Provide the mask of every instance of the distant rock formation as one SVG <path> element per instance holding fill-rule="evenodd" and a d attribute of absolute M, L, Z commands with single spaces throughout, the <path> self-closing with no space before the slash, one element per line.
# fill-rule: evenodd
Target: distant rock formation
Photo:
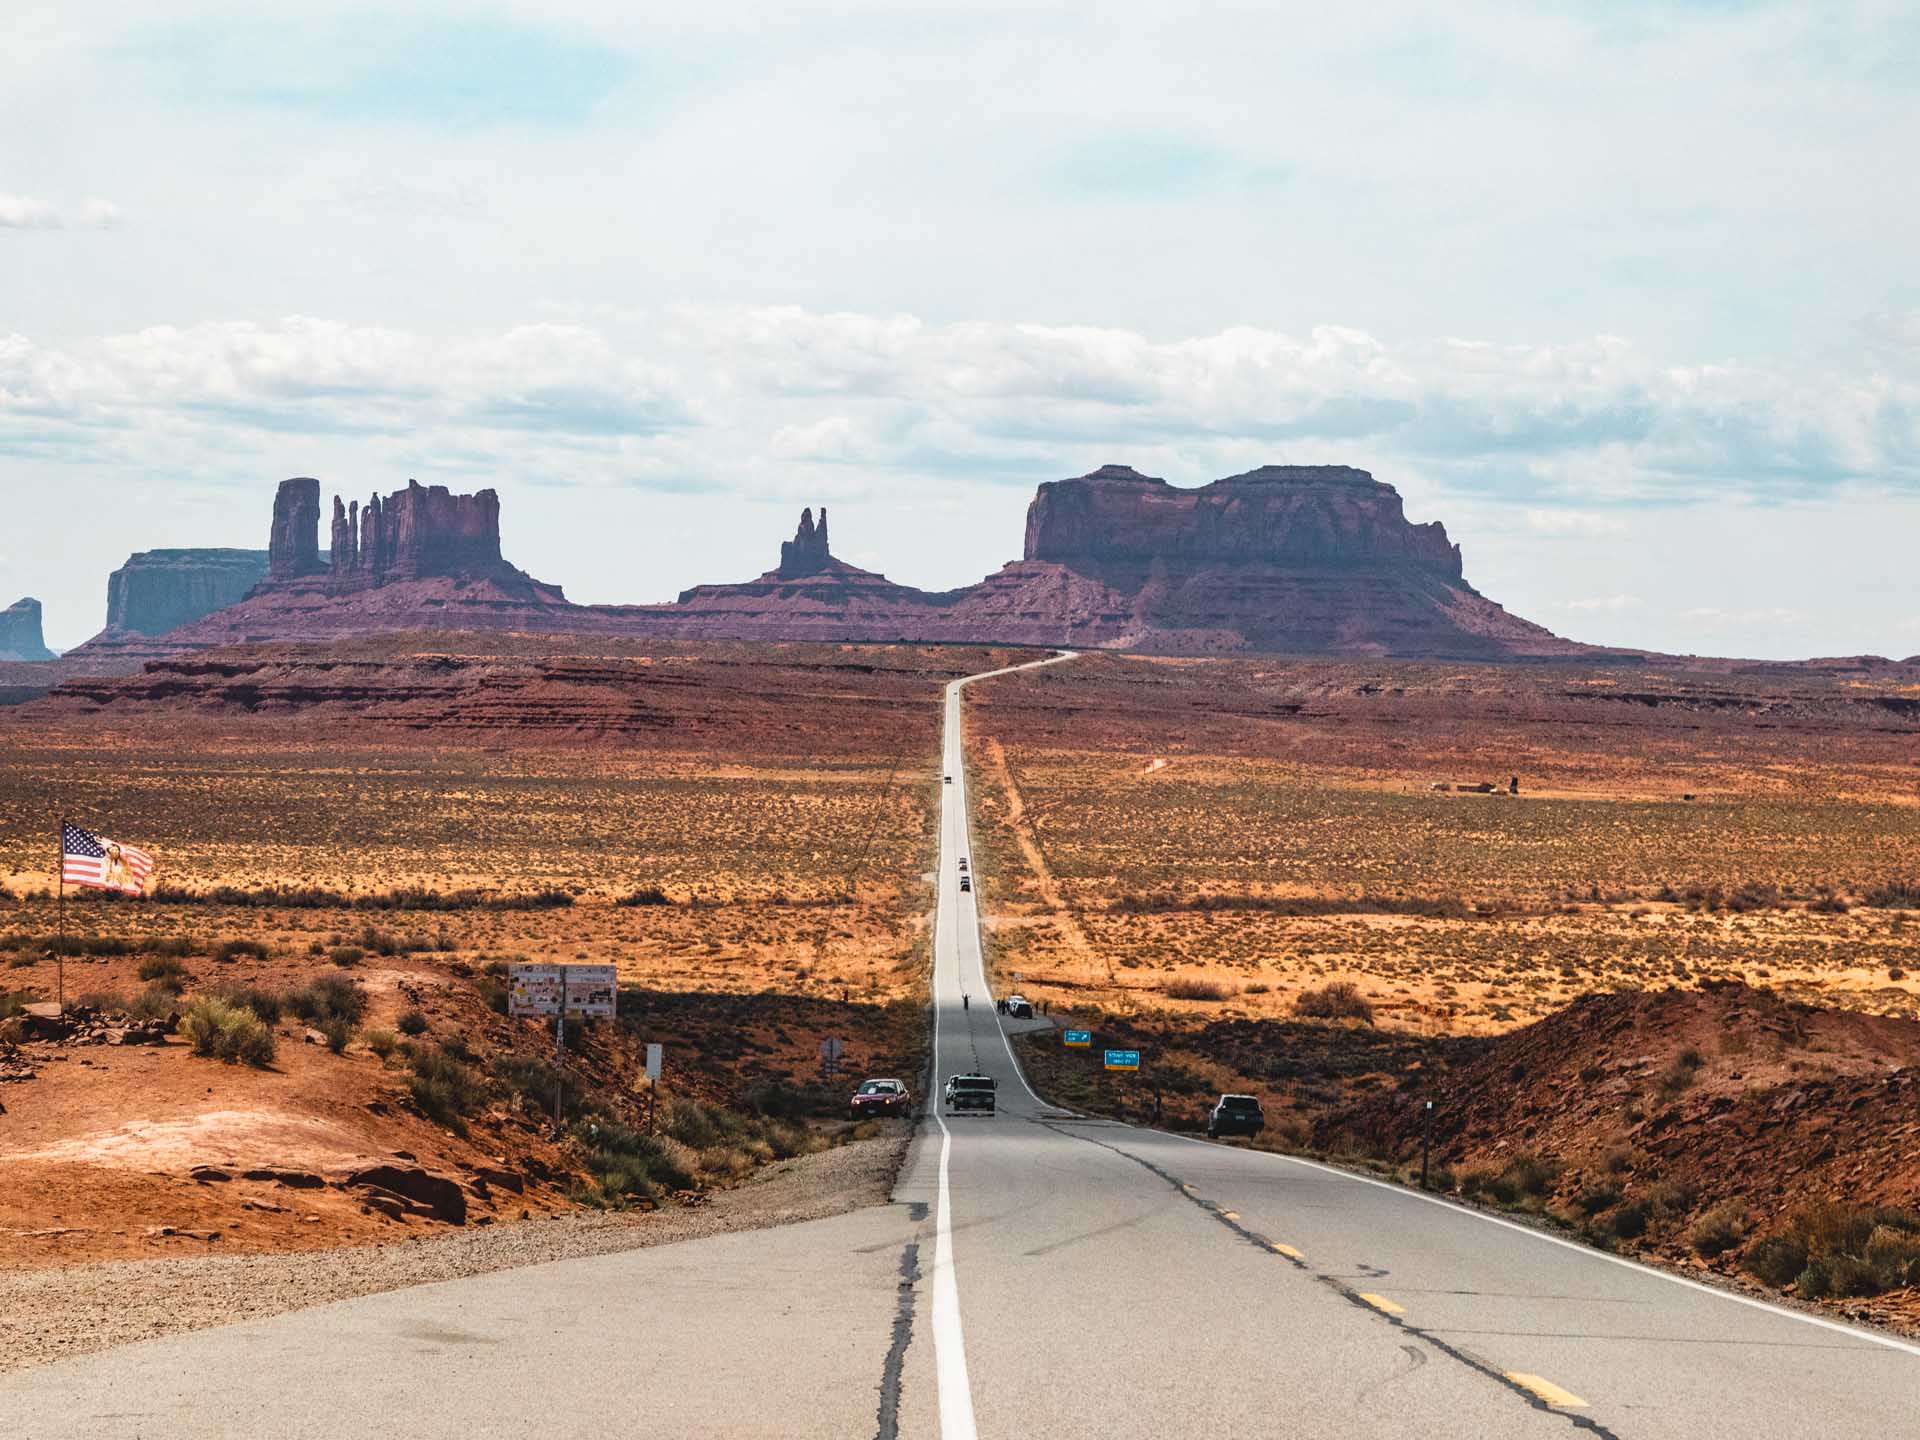
<path fill-rule="evenodd" d="M 300 641 L 404 630 L 490 630 L 727 639 L 1073 645 L 1190 654 L 1245 652 L 1500 658 L 1597 654 L 1504 611 L 1465 582 L 1460 552 L 1439 523 L 1410 524 L 1394 488 L 1348 466 L 1270 466 L 1187 490 L 1117 465 L 1041 485 L 1028 511 L 1024 556 L 973 586 L 936 594 L 901 585 L 832 556 L 825 511 L 804 510 L 775 567 L 749 582 L 693 586 L 668 605 L 577 606 L 501 558 L 499 497 L 490 489 L 466 496 L 416 483 L 359 504 L 333 500 L 328 550 L 320 551 L 320 482 L 304 477 L 282 482 L 274 504 L 267 577 L 243 599 L 155 640 L 124 635 L 114 656 L 140 659 L 235 643 Z"/>
<path fill-rule="evenodd" d="M 1462 583 L 1462 557 L 1438 521 L 1416 526 L 1406 521 L 1398 492 L 1364 471 L 1343 466 L 1267 466 L 1185 491 L 1121 465 L 1107 465 L 1083 477 L 1043 483 L 1029 509 L 1024 559 L 1065 565 L 1082 573 L 1134 577 L 1157 565 L 1188 572 L 1214 565 L 1256 565 L 1335 570 L 1398 568 L 1428 573 L 1454 584 Z"/>
<path fill-rule="evenodd" d="M 781 579 L 795 579 L 819 573 L 827 569 L 831 559 L 829 547 L 827 512 L 824 506 L 816 529 L 810 508 L 803 509 L 796 535 L 792 541 L 782 542 L 780 563 L 776 572 Z"/>
<path fill-rule="evenodd" d="M 271 579 L 283 582 L 318 573 L 323 567 L 319 558 L 318 529 L 320 518 L 320 481 L 311 477 L 296 477 L 281 482 L 275 497 L 269 545 L 269 572 Z"/>
<path fill-rule="evenodd" d="M 21 599 L 0 612 L 0 660 L 28 662 L 48 661 L 56 658 L 44 643 L 41 602 L 30 597 Z"/>
<path fill-rule="evenodd" d="M 136 553 L 108 578 L 107 631 L 158 636 L 239 601 L 268 575 L 271 555 L 267 551 L 224 549 L 161 549 Z"/>
<path fill-rule="evenodd" d="M 457 496 L 442 486 L 423 487 L 411 479 L 407 487 L 383 499 L 376 492 L 362 508 L 357 501 L 350 508 L 334 497 L 329 576 L 351 588 L 436 576 L 505 578 L 519 574 L 502 559 L 499 528 L 499 500 L 493 489 Z"/>

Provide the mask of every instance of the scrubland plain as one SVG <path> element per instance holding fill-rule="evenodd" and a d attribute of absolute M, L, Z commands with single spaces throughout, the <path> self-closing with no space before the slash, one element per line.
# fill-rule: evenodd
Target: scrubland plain
<path fill-rule="evenodd" d="M 65 815 L 155 852 L 160 867 L 152 897 L 136 903 L 68 896 L 66 996 L 84 1006 L 79 1032 L 58 1042 L 33 1039 L 24 1016 L 0 1037 L 14 1083 L 0 1086 L 0 1258 L 43 1265 L 106 1256 L 315 1247 L 400 1234 L 436 1218 L 338 1178 L 393 1159 L 464 1179 L 476 1219 L 596 1205 L 643 1205 L 738 1179 L 761 1160 L 845 1139 L 844 1095 L 861 1073 L 917 1074 L 921 1061 L 939 692 L 946 678 L 1000 663 L 995 651 L 825 647 L 597 646 L 502 637 L 431 636 L 204 656 L 0 712 L 0 1012 L 55 996 L 57 819 Z M 619 1022 L 575 1025 L 565 1072 L 552 1065 L 552 1025 L 504 1016 L 506 967 L 522 960 L 615 964 L 621 985 Z M 209 1001 L 244 1061 L 249 1014 L 270 1037 L 253 1065 L 194 1055 L 183 1036 Z M 640 1068 L 646 1042 L 666 1045 L 666 1074 L 651 1136 Z M 845 1078 L 821 1079 L 819 1044 L 843 1037 Z M 564 1140 L 548 1134 L 556 1087 L 572 1128 Z M 143 1022 L 173 1016 L 183 1027 L 147 1045 Z M 248 1171 L 322 1176 L 326 1185 L 246 1178 Z"/>

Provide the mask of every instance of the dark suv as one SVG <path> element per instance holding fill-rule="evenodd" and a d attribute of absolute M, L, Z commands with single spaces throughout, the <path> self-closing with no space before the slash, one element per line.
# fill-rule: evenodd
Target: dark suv
<path fill-rule="evenodd" d="M 1208 1136 L 1216 1138 L 1225 1135 L 1258 1135 L 1264 1127 L 1265 1117 L 1257 1097 L 1239 1094 L 1223 1094 L 1209 1113 L 1207 1129 Z"/>

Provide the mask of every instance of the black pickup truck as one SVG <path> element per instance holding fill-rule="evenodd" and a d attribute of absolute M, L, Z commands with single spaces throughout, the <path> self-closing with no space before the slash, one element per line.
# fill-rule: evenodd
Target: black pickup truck
<path fill-rule="evenodd" d="M 978 1074 L 952 1075 L 946 1084 L 944 1096 L 947 1107 L 953 1111 L 978 1111 L 990 1114 L 995 1112 L 996 1082 L 992 1077 Z"/>

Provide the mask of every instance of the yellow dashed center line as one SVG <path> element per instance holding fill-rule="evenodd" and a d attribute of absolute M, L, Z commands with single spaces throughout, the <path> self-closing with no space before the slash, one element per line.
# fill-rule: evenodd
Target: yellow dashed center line
<path fill-rule="evenodd" d="M 1585 1408 L 1588 1402 L 1566 1390 L 1539 1376 L 1521 1372 L 1507 1372 L 1506 1377 L 1509 1381 L 1531 1392 L 1549 1405 L 1565 1408 Z"/>
<path fill-rule="evenodd" d="M 1277 1242 L 1270 1242 L 1270 1247 L 1274 1252 L 1291 1259 L 1298 1260 L 1304 1260 L 1302 1252 L 1289 1245 Z"/>
<path fill-rule="evenodd" d="M 1357 1296 L 1360 1300 L 1385 1314 L 1392 1315 L 1405 1314 L 1405 1308 L 1380 1295 L 1361 1292 Z"/>

